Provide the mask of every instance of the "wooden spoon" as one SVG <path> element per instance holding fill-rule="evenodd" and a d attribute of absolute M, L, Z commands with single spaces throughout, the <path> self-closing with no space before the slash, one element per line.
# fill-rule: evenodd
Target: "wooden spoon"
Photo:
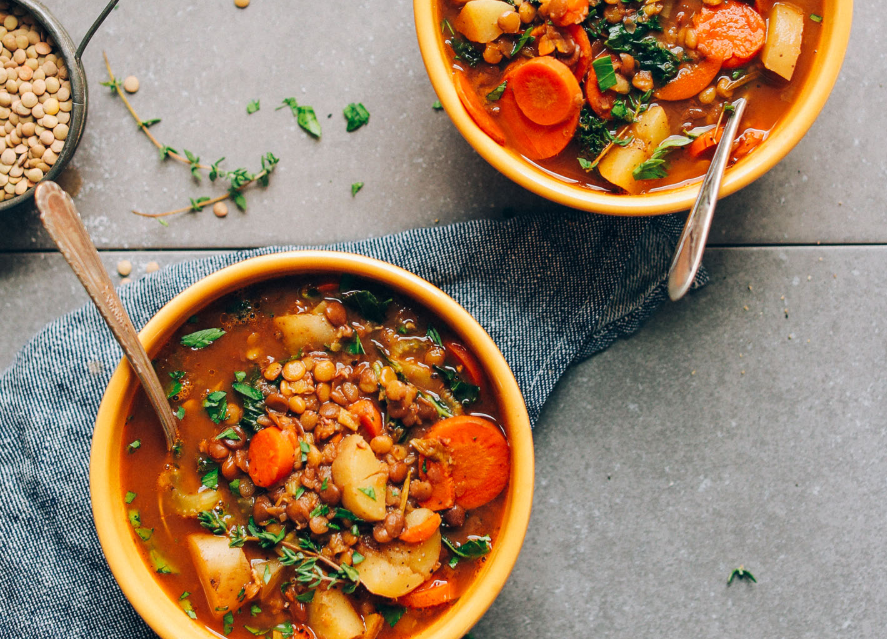
<path fill-rule="evenodd" d="M 38 184 L 35 191 L 35 200 L 43 224 L 98 309 L 127 358 L 140 381 L 163 427 L 168 449 L 171 450 L 177 440 L 178 421 L 171 410 L 166 394 L 134 327 L 120 300 L 70 196 L 53 181 L 43 181 Z"/>

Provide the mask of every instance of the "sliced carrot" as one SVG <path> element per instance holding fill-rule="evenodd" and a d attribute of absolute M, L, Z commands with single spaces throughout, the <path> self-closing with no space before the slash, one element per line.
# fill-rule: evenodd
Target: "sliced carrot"
<path fill-rule="evenodd" d="M 602 92 L 600 90 L 598 80 L 592 63 L 588 69 L 585 87 L 586 97 L 586 101 L 595 113 L 604 120 L 608 120 L 612 119 L 611 111 L 615 103 L 615 95 L 612 91 Z M 619 63 L 619 59 L 615 55 L 609 54 L 615 65 Z"/>
<path fill-rule="evenodd" d="M 400 540 L 409 543 L 420 543 L 430 538 L 440 527 L 441 523 L 441 518 L 436 512 L 419 524 L 407 528 L 399 537 Z"/>
<path fill-rule="evenodd" d="M 584 21 L 588 15 L 590 7 L 588 0 L 552 0 L 549 4 L 549 18 L 555 26 L 564 27 L 570 25 L 578 24 Z"/>
<path fill-rule="evenodd" d="M 534 58 L 516 70 L 510 77 L 509 84 L 519 107 L 525 116 L 537 124 L 545 126 L 553 126 L 565 120 L 580 107 L 582 100 L 581 88 L 570 68 L 565 64 L 550 56 L 543 56 Z"/>
<path fill-rule="evenodd" d="M 690 156 L 694 158 L 700 158 L 708 151 L 714 148 L 719 144 L 724 132 L 724 127 L 720 126 L 711 129 L 701 134 L 687 147 L 687 151 Z"/>
<path fill-rule="evenodd" d="M 531 160 L 538 160 L 554 157 L 564 150 L 572 139 L 578 126 L 580 113 L 580 108 L 575 108 L 570 116 L 562 122 L 554 126 L 546 126 L 540 125 L 527 118 L 518 106 L 514 96 L 514 92 L 507 87 L 502 96 L 498 102 L 500 110 L 500 122 L 507 131 L 511 145 L 515 150 Z"/>
<path fill-rule="evenodd" d="M 499 428 L 489 420 L 477 416 L 463 415 L 442 420 L 425 434 L 425 439 L 437 439 L 442 443 L 450 458 L 452 479 L 455 486 L 455 502 L 467 510 L 484 505 L 498 496 L 507 484 L 510 473 L 510 459 L 508 443 Z"/>
<path fill-rule="evenodd" d="M 457 597 L 455 584 L 448 580 L 432 577 L 431 579 L 398 600 L 409 608 L 426 608 L 440 605 L 456 599 Z"/>
<path fill-rule="evenodd" d="M 456 90 L 460 100 L 474 122 L 492 139 L 500 145 L 505 145 L 505 135 L 501 128 L 493 119 L 484 107 L 474 88 L 465 74 L 458 71 L 454 73 Z"/>
<path fill-rule="evenodd" d="M 355 414 L 359 419 L 363 427 L 374 437 L 382 434 L 383 430 L 383 423 L 381 413 L 372 401 L 367 399 L 362 399 L 355 402 L 349 406 L 349 411 Z"/>
<path fill-rule="evenodd" d="M 662 100 L 671 101 L 685 100 L 697 95 L 707 87 L 716 78 L 722 67 L 722 60 L 717 57 L 707 57 L 694 64 L 682 66 L 677 76 L 660 89 L 655 92 L 655 97 Z"/>
<path fill-rule="evenodd" d="M 583 82 L 591 64 L 592 56 L 592 47 L 585 29 L 580 25 L 573 24 L 565 28 L 566 33 L 570 36 L 578 47 L 580 52 L 578 60 L 573 69 L 573 73 L 579 83 Z"/>
<path fill-rule="evenodd" d="M 767 132 L 754 129 L 747 129 L 739 138 L 732 154 L 734 160 L 738 160 L 746 156 L 760 144 L 765 138 Z"/>
<path fill-rule="evenodd" d="M 482 386 L 483 376 L 482 370 L 480 364 L 473 354 L 464 346 L 460 343 L 453 340 L 444 340 L 444 347 L 453 357 L 461 367 L 461 373 L 466 381 L 476 386 Z"/>
<path fill-rule="evenodd" d="M 419 465 L 419 476 L 422 481 L 426 481 L 432 486 L 432 495 L 425 501 L 419 503 L 420 507 L 426 508 L 436 511 L 445 510 L 453 507 L 456 502 L 456 486 L 450 465 L 444 461 L 436 461 L 420 456 Z"/>
<path fill-rule="evenodd" d="M 257 486 L 268 487 L 280 481 L 286 477 L 293 471 L 294 457 L 295 450 L 288 436 L 282 431 L 275 427 L 267 427 L 255 434 L 250 441 L 248 456 L 248 468 L 250 477 Z"/>
<path fill-rule="evenodd" d="M 726 0 L 722 4 L 712 7 L 704 6 L 694 15 L 693 24 L 697 34 L 699 51 L 710 57 L 722 58 L 724 68 L 736 68 L 748 63 L 757 55 L 764 46 L 767 26 L 761 14 L 749 5 L 737 0 Z"/>

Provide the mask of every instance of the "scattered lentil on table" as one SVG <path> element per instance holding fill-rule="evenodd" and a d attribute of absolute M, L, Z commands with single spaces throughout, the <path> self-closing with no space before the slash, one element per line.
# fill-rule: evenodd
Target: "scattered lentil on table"
<path fill-rule="evenodd" d="M 223 202 L 218 202 L 214 204 L 212 209 L 215 216 L 221 218 L 226 217 L 228 213 L 228 209 L 227 205 Z"/>
<path fill-rule="evenodd" d="M 241 8 L 245 8 L 249 5 L 250 1 L 251 0 L 234 0 L 234 3 L 236 7 Z"/>
<path fill-rule="evenodd" d="M 132 264 L 130 260 L 125 260 L 125 259 L 118 262 L 117 267 L 117 271 L 120 276 L 125 277 L 131 274 L 132 270 Z"/>
<path fill-rule="evenodd" d="M 131 94 L 135 93 L 139 90 L 140 85 L 139 81 L 137 77 L 131 75 L 126 78 L 123 83 L 123 87 L 125 91 Z"/>
<path fill-rule="evenodd" d="M 156 261 L 152 261 L 148 263 L 147 263 L 145 267 L 146 273 L 150 273 L 158 271 L 160 269 L 160 265 Z"/>
<path fill-rule="evenodd" d="M 0 2 L 0 100 L 0 172 L 0 201 L 24 194 L 45 176 L 58 159 L 69 133 L 69 126 L 73 105 L 68 71 L 54 44 L 32 17 L 22 7 L 4 2 Z"/>

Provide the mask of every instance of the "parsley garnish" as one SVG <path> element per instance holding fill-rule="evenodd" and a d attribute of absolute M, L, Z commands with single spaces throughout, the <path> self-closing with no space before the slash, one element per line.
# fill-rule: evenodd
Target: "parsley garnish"
<path fill-rule="evenodd" d="M 219 471 L 218 466 L 208 472 L 202 477 L 201 481 L 202 485 L 212 490 L 216 490 L 218 487 Z"/>
<path fill-rule="evenodd" d="M 343 113 L 347 121 L 346 131 L 350 132 L 354 131 L 367 124 L 371 115 L 362 103 L 351 103 L 344 109 Z"/>
<path fill-rule="evenodd" d="M 668 176 L 668 164 L 665 158 L 672 149 L 686 146 L 692 143 L 692 139 L 686 136 L 674 135 L 666 139 L 658 146 L 649 159 L 637 166 L 633 171 L 633 176 L 635 180 L 659 179 Z"/>
<path fill-rule="evenodd" d="M 376 494 L 374 489 L 370 487 L 371 488 L 358 488 L 358 490 L 374 501 L 376 500 Z"/>
<path fill-rule="evenodd" d="M 507 86 L 507 81 L 504 81 L 494 89 L 487 94 L 486 98 L 491 101 L 498 101 L 503 94 Z"/>
<path fill-rule="evenodd" d="M 130 504 L 133 502 L 137 495 L 134 492 L 128 491 L 125 496 L 125 503 Z"/>
<path fill-rule="evenodd" d="M 321 139 L 321 129 L 314 110 L 312 106 L 300 106 L 294 97 L 283 99 L 283 104 L 275 109 L 277 110 L 289 106 L 293 114 L 297 119 L 298 125 L 305 131 L 317 139 Z"/>
<path fill-rule="evenodd" d="M 184 406 L 179 406 L 176 411 L 175 414 L 178 419 L 181 420 L 185 417 L 186 413 Z"/>
<path fill-rule="evenodd" d="M 182 391 L 183 387 L 181 381 L 185 375 L 185 371 L 169 371 L 169 376 L 173 381 L 167 394 L 167 398 L 171 399 L 178 395 Z"/>
<path fill-rule="evenodd" d="M 534 36 L 530 35 L 533 29 L 533 26 L 527 28 L 515 44 L 512 50 L 511 55 L 512 58 L 517 55 L 524 46 L 528 44 L 532 44 L 535 40 Z"/>
<path fill-rule="evenodd" d="M 256 99 L 249 102 L 246 108 L 247 114 L 252 114 L 260 110 L 260 100 Z"/>
<path fill-rule="evenodd" d="M 244 396 L 257 401 L 263 400 L 264 396 L 261 391 L 243 382 L 237 381 L 232 384 L 233 389 Z"/>
<path fill-rule="evenodd" d="M 233 428 L 229 427 L 220 433 L 213 438 L 217 440 L 225 439 L 233 441 L 240 441 L 241 438 Z"/>
<path fill-rule="evenodd" d="M 252 604 L 250 608 L 250 612 L 251 616 L 256 616 L 262 612 L 262 610 L 258 605 L 254 604 Z"/>
<path fill-rule="evenodd" d="M 406 612 L 405 606 L 384 604 L 380 603 L 375 606 L 379 614 L 381 614 L 390 627 L 394 627 Z"/>
<path fill-rule="evenodd" d="M 208 328 L 186 335 L 181 338 L 181 345 L 196 349 L 200 349 L 209 345 L 224 335 L 227 332 L 219 328 Z"/>
<path fill-rule="evenodd" d="M 364 182 L 356 182 L 351 185 L 351 191 L 352 197 L 356 196 L 357 193 L 363 188 L 364 184 Z"/>
<path fill-rule="evenodd" d="M 233 631 L 234 627 L 234 620 L 233 615 L 230 611 L 224 615 L 223 620 L 224 625 L 223 630 L 223 634 L 228 635 Z"/>
<path fill-rule="evenodd" d="M 740 580 L 747 579 L 754 583 L 757 583 L 756 579 L 749 571 L 745 570 L 743 565 L 740 565 L 739 568 L 733 570 L 728 580 L 727 585 L 731 584 L 736 577 Z"/>
<path fill-rule="evenodd" d="M 465 543 L 457 545 L 445 537 L 441 537 L 443 542 L 453 554 L 448 564 L 451 568 L 456 566 L 461 559 L 477 559 L 489 553 L 491 549 L 491 538 L 487 536 L 480 537 L 472 536 Z"/>
<path fill-rule="evenodd" d="M 127 453 L 131 454 L 137 450 L 141 447 L 141 441 L 138 439 L 136 439 L 127 446 Z"/>
<path fill-rule="evenodd" d="M 593 61 L 592 65 L 597 78 L 599 88 L 602 93 L 615 86 L 617 83 L 615 71 L 612 60 L 608 54 Z"/>
<path fill-rule="evenodd" d="M 212 421 L 217 424 L 221 422 L 227 416 L 227 393 L 224 391 L 215 391 L 207 396 L 203 402 L 203 406 Z"/>

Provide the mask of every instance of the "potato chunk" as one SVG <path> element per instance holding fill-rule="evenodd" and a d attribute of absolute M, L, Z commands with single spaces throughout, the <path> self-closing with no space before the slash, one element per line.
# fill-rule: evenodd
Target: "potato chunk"
<path fill-rule="evenodd" d="M 356 639 L 364 634 L 364 625 L 362 620 L 355 610 L 348 597 L 339 590 L 323 590 L 317 589 L 308 607 L 308 623 L 319 639 Z"/>
<path fill-rule="evenodd" d="M 639 116 L 637 122 L 632 126 L 627 135 L 635 138 L 626 147 L 613 147 L 600 163 L 598 168 L 601 176 L 630 193 L 636 193 L 641 190 L 642 184 L 634 179 L 633 174 L 634 169 L 649 158 L 660 143 L 668 137 L 670 132 L 667 115 L 662 107 L 655 106 Z"/>
<path fill-rule="evenodd" d="M 412 591 L 430 578 L 438 562 L 441 548 L 441 535 L 439 529 L 428 539 L 418 544 L 409 544 L 397 541 L 382 545 L 378 550 L 361 545 L 358 550 L 366 558 L 355 567 L 364 586 L 372 593 L 391 598 L 400 597 Z"/>
<path fill-rule="evenodd" d="M 289 352 L 293 355 L 323 348 L 326 345 L 332 344 L 337 339 L 337 331 L 327 320 L 324 316 L 313 314 L 296 314 L 279 316 L 274 319 L 275 327 L 279 329 L 283 336 L 283 341 Z"/>
<path fill-rule="evenodd" d="M 471 0 L 466 3 L 454 22 L 455 28 L 469 40 L 479 43 L 488 43 L 499 37 L 503 32 L 498 23 L 499 17 L 506 13 L 514 12 L 514 8 L 510 3 L 499 0 Z"/>
<path fill-rule="evenodd" d="M 340 445 L 338 454 L 331 467 L 333 482 L 342 493 L 342 502 L 345 507 L 359 517 L 368 521 L 380 521 L 385 517 L 386 509 L 387 472 L 382 464 L 376 457 L 362 436 L 355 434 L 345 438 Z"/>
<path fill-rule="evenodd" d="M 764 67 L 787 80 L 791 80 L 800 55 L 803 37 L 804 15 L 798 8 L 792 5 L 777 2 L 772 8 L 769 15 L 767 36 L 761 59 Z"/>
<path fill-rule="evenodd" d="M 187 537 L 187 541 L 194 565 L 201 583 L 212 613 L 216 618 L 220 618 L 229 610 L 234 610 L 239 606 L 238 595 L 242 587 L 251 581 L 250 565 L 242 548 L 230 548 L 227 537 L 207 534 L 192 534 Z"/>

